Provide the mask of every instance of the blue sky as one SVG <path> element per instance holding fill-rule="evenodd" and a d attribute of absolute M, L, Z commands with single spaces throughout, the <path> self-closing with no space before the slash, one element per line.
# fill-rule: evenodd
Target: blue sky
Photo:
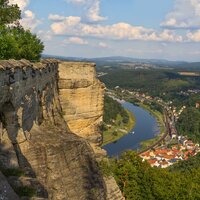
<path fill-rule="evenodd" d="M 200 61 L 200 0 L 10 0 L 10 3 L 17 3 L 22 11 L 22 18 L 21 22 L 24 27 L 30 29 L 40 37 L 45 45 L 45 49 L 44 53 L 53 55 L 83 57 L 121 56 L 128 56 L 138 58 L 154 58 L 174 60 Z"/>

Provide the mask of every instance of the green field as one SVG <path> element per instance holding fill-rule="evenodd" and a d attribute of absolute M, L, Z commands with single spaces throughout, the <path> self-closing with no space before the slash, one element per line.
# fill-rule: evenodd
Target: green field
<path fill-rule="evenodd" d="M 127 110 L 126 111 L 129 117 L 128 123 L 121 123 L 122 119 L 122 117 L 119 113 L 117 116 L 117 118 L 113 124 L 110 127 L 106 126 L 108 127 L 107 130 L 103 131 L 103 142 L 102 146 L 116 141 L 131 131 L 134 127 L 135 123 L 135 119 L 132 113 Z"/>

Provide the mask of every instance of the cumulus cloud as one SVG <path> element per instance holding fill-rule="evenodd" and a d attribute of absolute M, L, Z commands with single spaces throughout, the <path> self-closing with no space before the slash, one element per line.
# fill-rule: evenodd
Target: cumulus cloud
<path fill-rule="evenodd" d="M 111 25 L 87 24 L 82 22 L 80 17 L 72 16 L 68 16 L 70 17 L 65 17 L 65 19 L 59 22 L 54 22 L 51 26 L 52 32 L 56 35 L 65 35 L 84 36 L 88 36 L 102 38 L 106 38 L 118 40 L 139 40 L 166 41 L 173 41 L 180 42 L 182 41 L 182 37 L 175 34 L 174 31 L 170 30 L 164 30 L 163 32 L 159 33 L 156 32 L 152 29 L 148 29 L 144 27 L 140 26 L 133 26 L 129 24 L 123 22 Z"/>
<path fill-rule="evenodd" d="M 35 14 L 30 10 L 25 10 L 23 14 L 23 18 L 21 20 L 21 24 L 24 28 L 28 29 L 33 30 L 40 24 L 41 24 L 41 21 L 37 19 L 36 18 Z"/>
<path fill-rule="evenodd" d="M 102 42 L 99 42 L 99 47 L 105 48 L 109 48 L 109 47 L 106 43 Z"/>
<path fill-rule="evenodd" d="M 17 4 L 22 11 L 24 11 L 26 7 L 27 7 L 30 2 L 29 0 L 9 0 L 9 3 L 12 4 Z"/>
<path fill-rule="evenodd" d="M 33 31 L 41 22 L 41 21 L 36 18 L 35 13 L 34 13 L 30 10 L 27 9 L 28 4 L 29 6 L 30 0 L 10 0 L 9 3 L 12 4 L 17 4 L 21 10 L 22 12 L 22 19 L 20 21 L 21 25 L 26 29 L 29 29 Z"/>
<path fill-rule="evenodd" d="M 169 13 L 167 15 L 165 21 L 161 23 L 161 26 L 173 28 L 195 28 L 200 27 L 200 0 L 175 0 L 175 2 L 173 10 Z"/>
<path fill-rule="evenodd" d="M 189 41 L 200 42 L 200 29 L 194 32 L 189 32 L 187 35 Z"/>
<path fill-rule="evenodd" d="M 50 14 L 48 17 L 49 20 L 54 21 L 61 21 L 65 19 L 65 16 L 61 16 L 56 14 Z"/>
<path fill-rule="evenodd" d="M 38 37 L 43 41 L 48 41 L 52 39 L 53 37 L 53 35 L 51 31 L 49 31 L 39 30 L 37 33 Z"/>
<path fill-rule="evenodd" d="M 65 0 L 68 2 L 76 4 L 84 4 L 88 1 L 86 0 Z"/>
<path fill-rule="evenodd" d="M 84 6 L 84 14 L 82 18 L 83 21 L 91 23 L 94 23 L 106 20 L 106 17 L 102 17 L 100 14 L 100 0 L 67 0 L 67 2 L 70 2 L 75 4 Z"/>
<path fill-rule="evenodd" d="M 79 37 L 71 37 L 64 40 L 65 45 L 66 44 L 73 44 L 84 45 L 88 44 L 88 41 L 85 40 Z"/>

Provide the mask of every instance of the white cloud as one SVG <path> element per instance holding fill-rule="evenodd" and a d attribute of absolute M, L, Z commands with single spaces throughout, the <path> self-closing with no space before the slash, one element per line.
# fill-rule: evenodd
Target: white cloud
<path fill-rule="evenodd" d="M 48 41 L 52 39 L 53 35 L 51 31 L 49 31 L 39 30 L 37 33 L 37 34 L 42 41 Z"/>
<path fill-rule="evenodd" d="M 109 47 L 106 43 L 102 42 L 99 42 L 99 47 L 105 48 L 109 48 Z"/>
<path fill-rule="evenodd" d="M 25 10 L 23 14 L 23 17 L 20 21 L 21 25 L 26 29 L 34 30 L 40 23 L 41 25 L 41 21 L 37 19 L 36 19 L 35 15 L 32 11 L 28 10 Z"/>
<path fill-rule="evenodd" d="M 64 16 L 56 15 L 57 14 L 53 15 L 55 14 L 50 14 L 48 17 L 49 20 L 54 21 L 61 21 L 65 19 L 65 17 Z"/>
<path fill-rule="evenodd" d="M 187 35 L 189 41 L 200 42 L 200 29 L 194 32 L 189 32 Z"/>
<path fill-rule="evenodd" d="M 117 40 L 140 40 L 149 41 L 147 40 L 156 41 L 171 41 L 180 42 L 182 41 L 182 37 L 175 34 L 174 31 L 170 30 L 164 30 L 163 32 L 159 33 L 158 33 L 152 29 L 150 29 L 140 26 L 133 26 L 129 24 L 123 22 L 111 25 L 103 25 L 87 24 L 82 22 L 80 17 L 70 16 L 65 18 L 63 21 L 58 22 L 54 22 L 51 26 L 52 31 L 56 35 L 65 35 L 84 36 L 88 36 L 102 38 L 107 38 Z"/>
<path fill-rule="evenodd" d="M 41 21 L 36 18 L 35 13 L 34 13 L 30 10 L 27 9 L 28 4 L 29 6 L 30 0 L 10 0 L 9 3 L 12 4 L 17 4 L 21 10 L 22 12 L 22 19 L 20 21 L 21 25 L 26 29 L 29 29 L 33 31 L 40 23 L 41 25 Z"/>
<path fill-rule="evenodd" d="M 200 0 L 175 0 L 175 2 L 173 10 L 169 13 L 167 15 L 165 21 L 161 23 L 161 26 L 173 28 L 191 28 L 200 27 Z"/>
<path fill-rule="evenodd" d="M 76 4 L 84 4 L 88 1 L 86 0 L 65 0 L 68 2 Z"/>
<path fill-rule="evenodd" d="M 22 11 L 24 11 L 26 7 L 27 7 L 30 2 L 29 0 L 9 0 L 9 3 L 12 4 L 17 4 Z"/>
<path fill-rule="evenodd" d="M 64 40 L 64 43 L 67 44 L 73 44 L 84 45 L 88 44 L 88 41 L 81 39 L 83 38 L 75 37 L 71 37 L 69 38 Z"/>
<path fill-rule="evenodd" d="M 67 0 L 67 2 L 70 2 L 76 4 L 85 6 L 84 7 L 84 14 L 82 18 L 83 21 L 93 23 L 102 21 L 106 20 L 106 17 L 102 17 L 100 14 L 100 0 Z"/>
<path fill-rule="evenodd" d="M 92 22 L 97 22 L 101 21 L 106 20 L 106 18 L 101 16 L 100 15 L 100 0 L 90 0 L 92 1 L 88 1 L 86 11 L 86 16 L 85 14 L 86 19 L 87 21 L 87 19 Z"/>

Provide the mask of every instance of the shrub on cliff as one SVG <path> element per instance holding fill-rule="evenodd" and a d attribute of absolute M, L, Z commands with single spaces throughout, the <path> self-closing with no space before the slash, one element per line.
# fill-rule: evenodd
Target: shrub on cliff
<path fill-rule="evenodd" d="M 7 0 L 0 0 L 0 24 L 1 26 L 4 25 L 13 23 L 20 19 L 21 12 L 18 7 L 17 5 L 9 5 L 9 1 Z"/>
<path fill-rule="evenodd" d="M 21 13 L 17 5 L 10 5 L 8 4 L 8 0 L 0 0 L 0 59 L 16 59 L 39 60 L 41 56 L 41 54 L 44 48 L 43 44 L 37 36 L 33 34 L 28 30 L 26 30 L 21 26 L 20 25 L 18 21 L 20 18 Z"/>

